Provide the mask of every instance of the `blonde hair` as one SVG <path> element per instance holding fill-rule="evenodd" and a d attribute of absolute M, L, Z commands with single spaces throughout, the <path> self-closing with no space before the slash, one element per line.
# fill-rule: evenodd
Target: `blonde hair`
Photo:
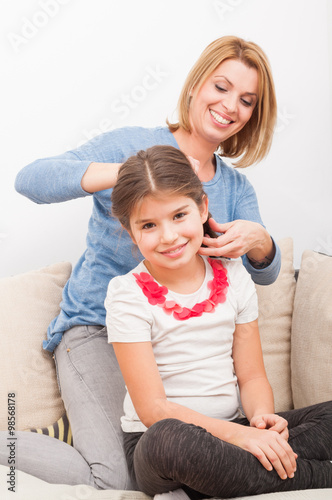
<path fill-rule="evenodd" d="M 174 124 L 167 122 L 171 133 L 182 127 L 186 131 L 191 132 L 189 113 L 191 99 L 190 95 L 194 87 L 196 94 L 206 80 L 222 62 L 228 59 L 238 60 L 250 68 L 255 68 L 258 73 L 259 86 L 257 103 L 250 119 L 242 129 L 219 145 L 218 153 L 226 157 L 235 158 L 242 157 L 234 165 L 238 167 L 246 167 L 263 159 L 267 154 L 271 146 L 277 114 L 277 108 L 274 84 L 270 64 L 263 50 L 256 44 L 234 36 L 226 36 L 218 39 L 208 45 L 192 68 L 187 77 L 181 92 L 178 103 L 178 122 Z"/>

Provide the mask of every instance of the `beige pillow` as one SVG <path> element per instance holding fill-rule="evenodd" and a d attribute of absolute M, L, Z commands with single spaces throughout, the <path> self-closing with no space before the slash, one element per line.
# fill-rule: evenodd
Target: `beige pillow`
<path fill-rule="evenodd" d="M 265 366 L 268 378 L 273 390 L 275 403 L 275 411 L 282 411 L 292 409 L 293 405 L 292 398 L 291 384 L 290 361 L 291 326 L 294 296 L 296 283 L 294 278 L 293 255 L 293 243 L 292 238 L 286 238 L 279 241 L 278 244 L 281 250 L 282 260 L 281 269 L 277 280 L 272 284 L 268 286 L 262 286 L 256 285 L 258 297 L 259 313 L 259 327 L 262 345 Z"/>
<path fill-rule="evenodd" d="M 292 355 L 291 359 L 293 399 L 295 408 L 307 406 L 332 399 L 332 257 L 308 250 L 303 253 L 295 298 L 292 329 Z"/>
<path fill-rule="evenodd" d="M 39 270 L 11 277 L 0 279 L 0 337 L 1 341 L 0 360 L 0 430 L 7 430 L 7 401 L 9 393 L 15 393 L 16 417 L 16 430 L 21 430 L 32 427 L 45 427 L 57 420 L 64 412 L 63 404 L 59 394 L 54 363 L 51 354 L 42 350 L 42 340 L 46 338 L 47 328 L 50 322 L 58 313 L 63 287 L 71 274 L 71 264 L 66 262 L 52 265 Z"/>

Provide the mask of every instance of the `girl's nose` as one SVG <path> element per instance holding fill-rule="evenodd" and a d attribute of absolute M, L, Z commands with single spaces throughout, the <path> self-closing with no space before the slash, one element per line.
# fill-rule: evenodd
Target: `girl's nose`
<path fill-rule="evenodd" d="M 178 238 L 178 234 L 176 232 L 172 227 L 167 225 L 168 226 L 164 227 L 161 233 L 161 242 L 164 243 L 168 244 L 173 242 Z"/>

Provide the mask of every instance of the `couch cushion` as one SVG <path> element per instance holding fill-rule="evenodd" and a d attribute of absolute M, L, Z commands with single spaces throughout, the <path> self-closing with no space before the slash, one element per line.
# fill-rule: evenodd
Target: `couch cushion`
<path fill-rule="evenodd" d="M 71 269 L 71 263 L 59 263 L 41 269 L 12 277 L 0 279 L 0 337 L 1 341 L 0 360 L 0 378 L 1 382 L 0 397 L 0 429 L 7 430 L 7 399 L 8 393 L 15 393 L 16 405 L 16 430 L 23 430 L 30 427 L 45 427 L 59 418 L 64 412 L 63 404 L 58 391 L 54 363 L 51 354 L 42 350 L 42 340 L 46 338 L 46 333 L 49 323 L 58 313 L 63 287 L 70 275 Z"/>
<path fill-rule="evenodd" d="M 308 250 L 303 253 L 295 297 L 292 330 L 292 350 L 291 361 L 293 398 L 295 407 L 298 408 L 332 399 L 332 257 Z"/>
<path fill-rule="evenodd" d="M 7 467 L 0 465 L 0 498 L 7 500 L 46 500 L 86 500 L 149 500 L 152 498 L 139 491 L 109 490 L 98 490 L 90 486 L 80 485 L 75 486 L 59 484 L 49 484 L 37 478 L 20 471 L 16 470 L 16 475 L 17 487 L 14 494 L 8 491 L 8 485 L 6 482 Z M 303 490 L 273 493 L 244 497 L 238 497 L 237 500 L 330 500 L 332 497 L 332 488 L 327 489 Z"/>
<path fill-rule="evenodd" d="M 281 411 L 288 410 L 293 408 L 291 385 L 290 360 L 291 328 L 293 306 L 295 289 L 296 284 L 294 276 L 293 257 L 293 242 L 292 238 L 286 238 L 277 242 L 281 250 L 282 260 L 281 269 L 277 280 L 272 284 L 268 286 L 264 286 L 256 285 L 258 297 L 259 313 L 259 319 L 258 321 L 262 345 L 265 366 L 268 378 L 273 390 L 275 403 L 275 411 Z"/>

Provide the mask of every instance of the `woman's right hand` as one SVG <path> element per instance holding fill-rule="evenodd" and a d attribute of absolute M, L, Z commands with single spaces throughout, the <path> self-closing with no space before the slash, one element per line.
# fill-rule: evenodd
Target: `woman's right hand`
<path fill-rule="evenodd" d="M 238 446 L 254 455 L 268 471 L 276 470 L 281 479 L 292 478 L 296 470 L 296 460 L 297 456 L 292 449 L 286 440 L 276 431 L 255 428 L 253 427 L 239 426 L 240 428 L 234 439 L 231 440 L 232 444 Z"/>

